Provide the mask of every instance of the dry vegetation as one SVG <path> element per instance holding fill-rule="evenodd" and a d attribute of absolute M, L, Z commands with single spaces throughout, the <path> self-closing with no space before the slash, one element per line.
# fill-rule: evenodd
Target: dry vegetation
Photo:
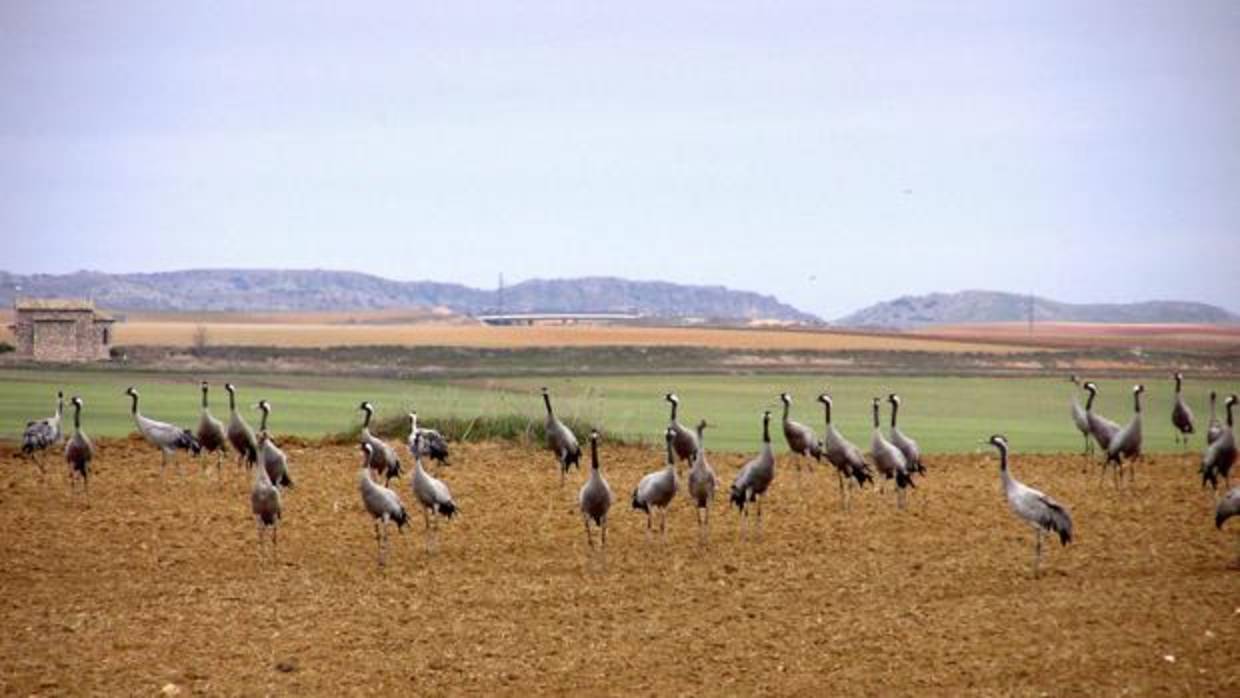
<path fill-rule="evenodd" d="M 883 350 L 1002 354 L 1028 351 L 1028 347 L 1015 347 L 993 342 L 967 342 L 895 335 L 878 335 L 825 331 L 803 331 L 580 325 L 558 326 L 496 326 L 424 323 L 414 324 L 359 324 L 297 323 L 259 324 L 248 322 L 134 321 L 117 324 L 115 344 L 128 345 L 192 346 L 198 328 L 205 328 L 209 345 L 301 347 L 402 345 L 407 346 L 448 346 L 496 348 L 636 346 L 672 346 L 746 350 L 879 351 Z"/>
<path fill-rule="evenodd" d="M 1146 349 L 1235 351 L 1240 349 L 1240 325 L 1180 324 L 1113 324 L 1091 323 L 1050 323 L 1038 322 L 1031 335 L 1027 323 L 1000 323 L 949 325 L 927 327 L 912 333 L 917 336 L 966 341 L 998 342 L 1064 348 L 1110 348 L 1141 347 Z"/>
<path fill-rule="evenodd" d="M 1235 534 L 1213 530 L 1210 499 L 1194 483 L 1192 457 L 1161 458 L 1139 469 L 1137 490 L 1120 494 L 1082 473 L 1078 457 L 1014 457 L 1017 474 L 1072 505 L 1079 542 L 1050 550 L 1042 579 L 1029 578 L 1030 531 L 1010 516 L 1000 496 L 993 456 L 939 457 L 905 514 L 894 511 L 890 496 L 867 491 L 849 516 L 838 511 L 834 479 L 820 471 L 799 494 L 795 472 L 782 461 L 760 541 L 737 541 L 736 515 L 717 503 L 713 546 L 697 548 L 691 509 L 677 502 L 666 543 L 643 541 L 643 518 L 627 508 L 628 492 L 640 474 L 657 466 L 657 452 L 628 447 L 603 453 L 606 472 L 617 494 L 606 570 L 591 569 L 571 493 L 560 490 L 548 455 L 498 444 L 463 445 L 444 474 L 462 504 L 462 516 L 442 529 L 439 554 L 430 559 L 422 548 L 421 519 L 395 541 L 389 569 L 376 569 L 371 525 L 357 503 L 354 448 L 286 445 L 299 487 L 287 496 L 279 564 L 258 564 L 245 478 L 227 469 L 222 484 L 191 467 L 190 478 L 159 480 L 157 454 L 139 442 L 109 441 L 103 446 L 90 504 L 69 495 L 59 470 L 41 483 L 8 445 L 0 449 L 0 527 L 5 531 L 0 566 L 0 694 L 152 694 L 171 684 L 184 692 L 306 694 L 449 693 L 780 694 L 1233 695 L 1240 693 L 1240 573 L 1234 565 Z M 731 477 L 742 456 L 716 456 L 721 476 Z"/>

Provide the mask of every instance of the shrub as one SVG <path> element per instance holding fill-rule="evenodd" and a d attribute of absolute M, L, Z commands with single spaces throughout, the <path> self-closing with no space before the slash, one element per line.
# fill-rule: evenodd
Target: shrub
<path fill-rule="evenodd" d="M 437 417 L 432 420 L 420 418 L 420 425 L 438 430 L 449 442 L 473 442 L 493 440 L 504 440 L 527 444 L 543 444 L 546 438 L 544 418 L 533 418 L 523 415 L 509 414 L 505 415 L 470 417 Z M 409 435 L 409 420 L 407 416 L 395 416 L 372 421 L 371 434 L 388 439 L 406 441 Z M 591 429 L 597 427 L 575 418 L 560 418 L 576 434 L 584 450 Z M 330 439 L 337 444 L 357 442 L 361 429 L 360 424 L 347 431 L 336 435 Z M 627 443 L 626 441 L 599 429 L 601 438 L 610 443 Z"/>

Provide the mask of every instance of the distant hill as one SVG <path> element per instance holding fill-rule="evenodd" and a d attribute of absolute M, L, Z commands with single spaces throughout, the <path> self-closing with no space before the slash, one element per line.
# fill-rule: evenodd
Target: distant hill
<path fill-rule="evenodd" d="M 114 274 L 86 271 L 62 275 L 19 275 L 0 271 L 0 304 L 11 306 L 15 295 L 38 297 L 86 297 L 106 309 L 139 311 L 346 311 L 430 306 L 470 315 L 493 313 L 500 309 L 498 293 L 457 284 L 422 281 L 400 282 L 358 272 L 315 270 L 238 270 L 216 269 L 137 274 Z M 663 318 L 704 318 L 731 321 L 769 320 L 816 323 L 820 319 L 768 296 L 716 286 L 693 286 L 662 282 L 640 282 L 608 277 L 526 281 L 504 288 L 503 312 L 627 312 Z"/>
<path fill-rule="evenodd" d="M 906 296 L 873 305 L 837 320 L 835 324 L 850 327 L 898 329 L 947 324 L 1026 321 L 1029 317 L 1030 296 L 1003 292 L 970 290 L 956 293 L 936 293 L 919 296 Z M 1240 318 L 1221 308 L 1203 303 L 1176 301 L 1152 301 L 1124 304 L 1073 304 L 1033 297 L 1033 316 L 1035 321 L 1086 322 L 1101 323 L 1234 323 Z"/>

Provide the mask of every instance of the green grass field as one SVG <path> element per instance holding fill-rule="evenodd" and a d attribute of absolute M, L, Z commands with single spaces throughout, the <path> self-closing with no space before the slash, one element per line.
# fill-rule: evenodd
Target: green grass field
<path fill-rule="evenodd" d="M 751 451 L 758 445 L 762 409 L 771 409 L 775 415 L 773 439 L 782 448 L 777 394 L 784 389 L 794 396 L 792 417 L 821 431 L 823 412 L 814 399 L 824 387 L 833 392 L 836 425 L 859 446 L 869 446 L 870 396 L 896 391 L 902 395 L 901 427 L 930 453 L 975 451 L 980 440 L 996 432 L 1006 433 L 1018 452 L 1077 451 L 1083 442 L 1070 421 L 1068 405 L 1073 388 L 1065 379 L 852 376 L 848 377 L 699 375 L 632 377 L 475 379 L 466 382 L 406 381 L 282 375 L 236 377 L 240 399 L 252 424 L 258 423 L 253 404 L 263 397 L 273 404 L 271 429 L 279 434 L 321 436 L 345 431 L 359 423 L 358 405 L 364 398 L 376 404 L 379 417 L 403 414 L 415 404 L 426 425 L 433 426 L 436 416 L 468 417 L 522 414 L 537 418 L 543 409 L 536 389 L 545 384 L 552 389 L 558 411 L 628 438 L 655 442 L 669 415 L 663 394 L 674 389 L 681 397 L 681 422 L 689 425 L 704 416 L 712 425 L 707 434 L 708 450 Z M 27 420 L 52 413 L 57 387 L 86 401 L 85 427 L 91 435 L 120 436 L 132 431 L 124 388 L 134 384 L 142 394 L 142 412 L 148 416 L 193 427 L 199 411 L 198 376 L 163 372 L 59 371 L 0 371 L 0 438 L 18 438 Z M 1173 382 L 1160 380 L 1146 384 L 1144 420 L 1145 443 L 1148 451 L 1175 450 L 1169 419 Z M 1103 380 L 1097 410 L 1122 424 L 1131 417 L 1131 380 Z M 1208 418 L 1207 394 L 1211 386 L 1222 394 L 1240 391 L 1240 382 L 1224 382 L 1212 386 L 1190 379 L 1185 394 L 1195 412 L 1201 432 Z M 205 376 L 212 384 L 212 411 L 220 418 L 227 416 L 226 376 Z M 1204 443 L 1199 434 L 1194 449 Z"/>

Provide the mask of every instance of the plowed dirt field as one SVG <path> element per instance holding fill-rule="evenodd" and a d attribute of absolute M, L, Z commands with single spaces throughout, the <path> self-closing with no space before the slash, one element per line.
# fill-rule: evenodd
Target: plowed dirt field
<path fill-rule="evenodd" d="M 1138 467 L 1136 486 L 1118 491 L 1081 472 L 1080 457 L 1013 457 L 1015 475 L 1071 507 L 1079 539 L 1067 548 L 1050 545 L 1040 580 L 1031 578 L 1032 532 L 1007 512 L 992 453 L 935 458 L 906 512 L 895 510 L 892 494 L 867 490 L 847 515 L 840 510 L 834 476 L 822 469 L 800 481 L 788 458 L 781 460 L 760 536 L 738 541 L 737 517 L 721 497 L 714 507 L 711 545 L 699 548 L 693 512 L 682 498 L 674 504 L 666 541 L 645 540 L 644 516 L 629 509 L 630 491 L 641 474 L 660 466 L 659 452 L 637 448 L 605 447 L 603 467 L 616 495 L 606 560 L 590 559 L 575 504 L 580 473 L 562 490 L 548 454 L 506 444 L 454 445 L 453 465 L 440 471 L 462 506 L 460 519 L 442 526 L 437 554 L 426 554 L 420 515 L 394 541 L 387 569 L 377 568 L 372 525 L 360 507 L 356 481 L 360 454 L 353 448 L 286 445 L 297 487 L 286 496 L 278 562 L 258 561 L 248 501 L 249 479 L 226 462 L 222 482 L 190 460 L 184 477 L 159 475 L 158 453 L 138 441 L 103 442 L 89 501 L 68 491 L 60 460 L 43 480 L 5 444 L 0 454 L 0 694 L 98 694 L 355 695 L 389 693 L 727 695 L 1240 695 L 1240 573 L 1235 566 L 1237 531 L 1214 530 L 1211 499 L 1195 482 L 1193 456 L 1159 457 Z M 726 484 L 745 456 L 719 454 L 711 458 Z M 398 489 L 409 504 L 408 481 Z"/>

